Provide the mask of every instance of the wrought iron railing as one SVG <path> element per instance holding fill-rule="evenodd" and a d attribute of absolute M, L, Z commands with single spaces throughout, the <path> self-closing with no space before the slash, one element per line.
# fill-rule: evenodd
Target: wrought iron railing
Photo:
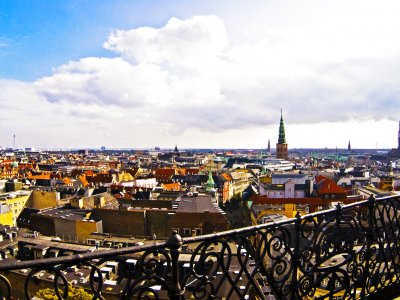
<path fill-rule="evenodd" d="M 174 232 L 166 242 L 55 258 L 0 264 L 2 293 L 5 298 L 32 298 L 37 290 L 49 285 L 60 300 L 67 297 L 71 284 L 82 287 L 96 299 L 266 299 L 271 296 L 280 299 L 373 299 L 392 296 L 399 292 L 400 274 L 400 222 L 399 197 L 389 197 L 376 200 L 372 197 L 368 200 L 344 206 L 339 205 L 334 209 L 302 216 L 298 215 L 294 219 L 183 239 Z M 72 280 L 76 275 L 79 280 Z"/>

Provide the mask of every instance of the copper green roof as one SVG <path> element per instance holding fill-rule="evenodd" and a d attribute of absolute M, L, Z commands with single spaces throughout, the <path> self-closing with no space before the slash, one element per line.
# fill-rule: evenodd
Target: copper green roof
<path fill-rule="evenodd" d="M 215 183 L 212 176 L 212 172 L 210 170 L 207 182 L 207 186 L 206 190 L 209 191 L 214 188 L 215 184 Z"/>
<path fill-rule="evenodd" d="M 279 134 L 278 143 L 281 144 L 286 144 L 285 131 L 285 129 L 282 115 L 282 111 L 281 109 L 281 114 L 279 130 Z"/>

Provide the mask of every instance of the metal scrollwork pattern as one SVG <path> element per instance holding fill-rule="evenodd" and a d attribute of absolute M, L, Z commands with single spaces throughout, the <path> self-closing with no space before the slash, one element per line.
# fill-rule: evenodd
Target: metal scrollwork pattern
<path fill-rule="evenodd" d="M 15 289 L 9 277 L 11 272 L 24 273 L 24 292 L 18 297 L 31 299 L 45 280 L 58 299 L 68 299 L 68 293 L 75 286 L 83 286 L 93 299 L 108 299 L 110 295 L 120 299 L 265 299 L 271 294 L 277 299 L 334 299 L 340 297 L 344 299 L 378 299 L 384 295 L 399 296 L 400 274 L 400 223 L 399 196 L 376 200 L 372 199 L 344 206 L 339 205 L 334 209 L 302 216 L 298 215 L 294 219 L 201 236 L 187 238 L 182 240 L 176 232 L 164 243 L 132 247 L 56 258 L 0 264 L 0 295 L 8 300 L 15 296 Z M 71 280 L 76 275 L 77 280 Z"/>
<path fill-rule="evenodd" d="M 38 291 L 49 287 L 53 291 L 53 295 L 59 299 L 68 299 L 68 295 L 74 286 L 83 288 L 92 299 L 106 299 L 112 294 L 119 299 L 164 299 L 168 293 L 171 269 L 172 268 L 170 252 L 165 243 L 160 246 L 150 246 L 148 251 L 142 247 L 133 247 L 129 249 L 104 251 L 104 257 L 99 254 L 83 254 L 57 259 L 45 259 L 41 261 L 55 261 L 55 264 L 42 264 L 35 262 L 22 262 L 31 267 L 25 278 L 23 295 L 18 294 L 21 298 L 32 299 Z M 6 284 L 6 291 L 0 290 L 5 299 L 10 299 L 13 294 L 11 285 L 5 275 L 0 275 L 0 279 Z M 127 260 L 126 254 L 134 254 L 134 265 Z M 111 280 L 117 287 L 116 291 L 109 292 Z M 74 274 L 83 280 L 78 284 L 78 280 L 72 280 Z M 39 281 L 47 281 L 48 285 L 39 285 Z M 117 251 L 122 255 L 114 255 Z M 108 294 L 104 294 L 107 289 Z"/>
<path fill-rule="evenodd" d="M 160 290 L 164 290 L 167 289 L 167 276 L 171 271 L 171 260 L 168 251 L 162 249 L 155 251 L 148 251 L 143 254 L 138 261 L 136 268 L 133 272 L 134 277 L 127 291 L 127 295 L 129 299 L 148 299 L 148 297 L 159 299 Z"/>

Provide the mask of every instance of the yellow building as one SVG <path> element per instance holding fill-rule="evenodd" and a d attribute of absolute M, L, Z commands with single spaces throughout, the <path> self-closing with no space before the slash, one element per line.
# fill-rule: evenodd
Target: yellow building
<path fill-rule="evenodd" d="M 13 224 L 13 216 L 11 211 L 9 207 L 6 203 L 1 203 L 0 206 L 0 224 L 4 225 L 8 225 L 12 226 Z"/>
<path fill-rule="evenodd" d="M 219 158 L 214 155 L 207 155 L 206 157 L 206 161 L 204 165 L 204 170 L 208 171 L 215 172 L 221 171 L 225 163 L 222 159 Z"/>
<path fill-rule="evenodd" d="M 118 173 L 117 178 L 117 182 L 132 181 L 135 179 L 129 172 L 122 171 L 121 173 Z"/>
<path fill-rule="evenodd" d="M 29 202 L 27 205 L 32 208 L 37 209 L 53 208 L 59 205 L 60 197 L 60 193 L 55 191 L 47 191 L 35 190 L 37 191 L 33 191 L 29 198 Z"/>
<path fill-rule="evenodd" d="M 249 174 L 247 169 L 243 169 L 245 170 L 237 170 L 230 172 L 231 178 L 232 176 L 233 181 L 231 185 L 233 189 L 233 195 L 238 194 L 242 195 L 243 191 L 249 186 L 250 182 L 248 174 Z"/>
<path fill-rule="evenodd" d="M 256 215 L 252 210 L 251 215 L 252 225 L 258 225 L 263 223 L 262 219 L 271 215 L 280 215 L 284 216 L 288 218 L 293 218 L 297 215 L 298 209 L 302 212 L 301 208 L 294 204 L 288 203 L 284 204 L 276 205 L 271 204 L 263 205 L 257 205 L 259 206 L 252 209 L 257 211 Z"/>
<path fill-rule="evenodd" d="M 259 179 L 260 183 L 268 184 L 272 184 L 272 177 L 270 175 L 267 175 L 263 176 L 259 176 Z"/>
<path fill-rule="evenodd" d="M 1 206 L 6 205 L 8 206 L 11 213 L 11 219 L 6 215 L 1 214 L 0 218 L 1 224 L 6 225 L 14 226 L 16 225 L 16 221 L 19 215 L 24 208 L 26 204 L 31 193 L 27 191 L 19 191 L 17 192 L 13 192 L 2 194 L 0 196 L 0 204 Z"/>

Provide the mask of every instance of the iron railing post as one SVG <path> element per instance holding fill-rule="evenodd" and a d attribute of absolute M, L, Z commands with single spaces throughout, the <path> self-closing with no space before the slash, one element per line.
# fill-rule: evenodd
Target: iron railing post
<path fill-rule="evenodd" d="M 368 225 L 366 229 L 366 242 L 365 265 L 365 270 L 362 285 L 361 298 L 364 299 L 368 293 L 367 292 L 367 281 L 370 277 L 370 263 L 372 254 L 371 251 L 371 246 L 373 243 L 373 237 L 374 217 L 375 198 L 372 194 L 368 199 Z"/>
<path fill-rule="evenodd" d="M 298 290 L 299 286 L 298 281 L 298 272 L 300 264 L 301 259 L 300 246 L 300 234 L 301 216 L 298 210 L 297 213 L 295 217 L 295 241 L 292 260 L 292 273 L 290 286 L 291 294 L 291 299 L 297 299 L 298 297 Z"/>
<path fill-rule="evenodd" d="M 180 250 L 182 243 L 182 239 L 180 235 L 174 230 L 171 235 L 167 241 L 167 245 L 170 250 L 172 269 L 172 284 L 168 292 L 169 299 L 178 300 L 182 299 L 183 290 L 181 289 L 179 277 L 179 266 L 178 262 L 179 260 Z"/>

